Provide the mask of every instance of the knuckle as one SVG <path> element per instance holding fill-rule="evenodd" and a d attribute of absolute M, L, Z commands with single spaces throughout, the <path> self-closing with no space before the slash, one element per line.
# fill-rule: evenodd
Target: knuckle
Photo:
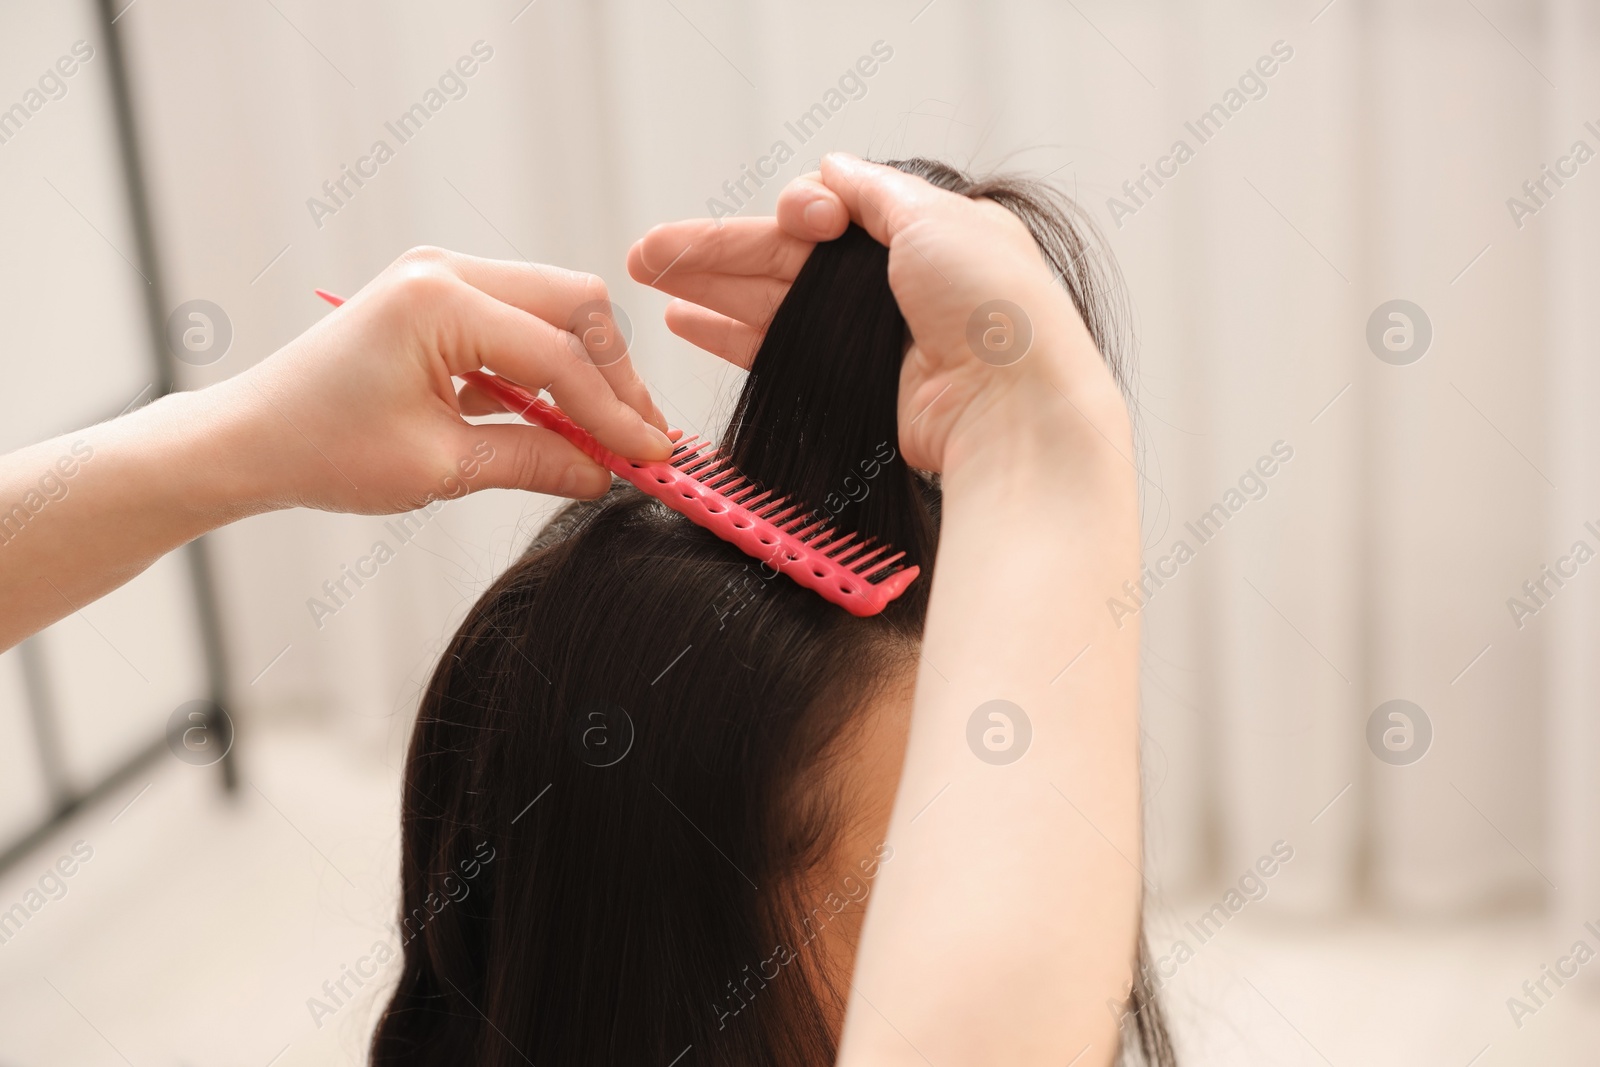
<path fill-rule="evenodd" d="M 605 281 L 597 275 L 585 273 L 579 273 L 575 279 L 576 289 L 579 299 L 585 305 L 604 302 L 609 302 L 609 293 Z"/>
<path fill-rule="evenodd" d="M 422 260 L 407 262 L 403 258 L 397 263 L 391 277 L 391 289 L 400 300 L 411 305 L 425 305 L 440 302 L 454 286 L 455 277 L 437 261 Z"/>
<path fill-rule="evenodd" d="M 467 471 L 471 468 L 465 460 L 473 454 L 469 446 L 463 446 L 457 439 L 446 443 L 441 441 L 431 452 L 424 470 L 418 472 L 429 479 L 427 494 L 431 500 L 452 500 L 470 493 L 473 487 Z"/>
<path fill-rule="evenodd" d="M 396 265 L 428 265 L 443 267 L 449 263 L 450 253 L 446 250 L 436 246 L 422 245 L 410 248 L 396 260 Z"/>
<path fill-rule="evenodd" d="M 518 448 L 515 460 L 517 485 L 536 487 L 553 486 L 561 473 L 546 449 L 539 447 L 535 441 L 524 441 Z"/>
<path fill-rule="evenodd" d="M 973 202 L 987 218 L 990 224 L 1003 231 L 1012 239 L 1032 239 L 1027 227 L 1019 216 L 1009 208 L 994 200 L 986 198 Z"/>

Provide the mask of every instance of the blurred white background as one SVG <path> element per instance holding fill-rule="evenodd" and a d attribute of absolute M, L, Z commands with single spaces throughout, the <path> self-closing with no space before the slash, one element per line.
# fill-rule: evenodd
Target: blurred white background
<path fill-rule="evenodd" d="M 1289 4 L 920 1 L 787 7 L 690 0 L 315 4 L 309 0 L 135 0 L 119 10 L 169 304 L 213 300 L 232 322 L 232 347 L 179 382 L 197 388 L 261 360 L 327 312 L 312 287 L 351 293 L 413 244 L 600 272 L 635 327 L 635 357 L 675 426 L 716 428 L 737 374 L 663 330 L 663 297 L 626 278 L 624 251 L 652 223 L 729 208 L 766 212 L 782 184 L 831 148 L 1049 175 L 1094 216 L 1126 274 L 1137 336 L 1148 562 L 1195 549 L 1144 610 L 1153 950 L 1158 958 L 1278 841 L 1294 856 L 1167 985 L 1184 1063 L 1582 1064 L 1600 1047 L 1600 964 L 1533 1001 L 1522 989 L 1581 941 L 1600 951 L 1600 730 L 1595 725 L 1600 567 L 1542 580 L 1579 539 L 1600 550 L 1594 330 L 1600 171 L 1600 12 L 1575 0 L 1311 0 Z M 526 540 L 550 501 L 493 491 L 451 503 L 335 616 L 316 622 L 306 602 L 382 535 L 382 519 L 292 511 L 252 519 L 212 536 L 243 782 L 233 803 L 218 796 L 214 774 L 164 758 L 0 875 L 0 910 L 15 903 L 79 839 L 95 856 L 0 952 L 0 1064 L 360 1063 L 378 986 L 318 1028 L 305 1001 L 388 931 L 396 871 L 398 772 L 417 693 L 459 616 Z M 14 104 L 80 39 L 96 54 L 0 146 L 1 448 L 8 450 L 118 412 L 154 380 L 99 26 L 85 3 L 13 3 L 0 16 L 0 109 Z M 205 693 L 202 649 L 187 571 L 175 558 L 37 638 L 32 676 L 15 650 L 0 657 L 0 845 L 46 815 L 50 799 L 29 709 L 43 683 L 57 709 L 64 780 L 80 789 L 156 736 L 174 707 Z M 1420 307 L 1432 342 L 1378 358 L 1368 320 L 1392 299 Z M 388 128 L 476 48 L 478 67 L 405 144 Z M 1396 698 L 1414 703 L 1410 749 L 1368 745 L 1368 718 Z M 381 139 L 394 154 L 338 204 L 323 190 Z M 793 155 L 741 205 L 724 190 L 783 141 Z M 1218 502 L 1232 514 L 1203 545 L 1187 527 Z M 803 143 L 789 124 L 820 102 L 829 115 Z M 1275 474 L 1227 495 L 1277 445 Z M 1228 118 L 1202 140 L 1193 127 L 1219 103 Z M 840 83 L 861 56 L 877 54 L 873 75 Z M 1163 164 L 1180 139 L 1193 157 Z"/>

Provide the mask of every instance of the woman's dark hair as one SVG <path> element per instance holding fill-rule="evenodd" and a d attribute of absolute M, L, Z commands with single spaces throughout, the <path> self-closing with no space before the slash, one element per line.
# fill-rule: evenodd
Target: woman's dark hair
<path fill-rule="evenodd" d="M 762 565 L 622 482 L 602 499 L 566 506 L 475 605 L 446 650 L 422 698 L 405 776 L 402 859 L 402 974 L 372 1042 L 375 1067 L 406 1065 L 830 1065 L 850 976 L 831 973 L 809 944 L 832 918 L 807 881 L 837 845 L 841 816 L 823 773 L 865 705 L 906 679 L 920 643 L 938 531 L 938 480 L 910 469 L 897 453 L 896 400 L 906 327 L 887 284 L 887 251 L 857 228 L 815 248 L 774 317 L 738 401 L 723 444 L 747 476 L 819 508 L 838 525 L 901 547 L 925 573 L 879 616 L 858 619 Z M 994 198 L 1024 219 L 1106 355 L 1120 352 L 1105 298 L 1111 287 L 1062 198 L 1015 178 L 975 182 L 936 162 L 892 163 L 956 193 Z M 1126 1046 L 1154 1064 L 1171 1062 L 1159 1016 L 1143 984 L 1135 981 Z M 855 858 L 839 893 L 859 901 L 888 850 Z"/>

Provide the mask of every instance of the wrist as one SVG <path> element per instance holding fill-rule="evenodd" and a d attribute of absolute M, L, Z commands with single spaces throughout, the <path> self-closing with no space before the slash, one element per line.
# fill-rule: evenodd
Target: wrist
<path fill-rule="evenodd" d="M 1088 485 L 1107 479 L 1114 483 L 1136 478 L 1130 418 L 1121 393 L 1103 363 L 1096 367 L 1098 374 L 1078 375 L 1074 381 L 1057 372 L 1060 361 L 1038 352 L 1037 366 L 1017 374 L 969 405 L 949 434 L 943 464 L 944 480 L 962 482 L 971 474 L 987 479 L 1027 478 L 1031 484 Z M 1084 475 L 1094 475 L 1094 482 L 1083 483 Z M 1098 353 L 1090 353 L 1098 364 Z"/>
<path fill-rule="evenodd" d="M 1059 590 L 1063 604 L 1081 596 L 1095 608 L 1077 613 L 1083 623 L 1104 628 L 1107 619 L 1099 605 L 1119 593 L 1125 580 L 1138 580 L 1141 555 L 1139 481 L 1127 410 L 1117 389 L 1070 396 L 1047 385 L 1042 389 L 1022 390 L 976 414 L 948 440 L 942 481 L 943 505 L 939 560 L 943 570 L 947 543 L 1009 561 L 992 572 L 1006 577 L 999 584 L 1043 583 Z M 1137 626 L 1107 631 L 1118 647 L 1137 649 Z"/>
<path fill-rule="evenodd" d="M 181 475 L 162 479 L 171 497 L 168 503 L 202 533 L 248 516 L 289 506 L 272 478 L 275 429 L 236 378 L 203 389 L 171 393 L 142 410 L 137 416 L 147 425 L 150 444 L 160 464 Z"/>

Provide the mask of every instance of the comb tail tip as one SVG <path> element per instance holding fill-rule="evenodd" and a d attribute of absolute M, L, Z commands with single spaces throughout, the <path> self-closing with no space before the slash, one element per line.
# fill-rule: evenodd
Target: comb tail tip
<path fill-rule="evenodd" d="M 886 591 L 885 602 L 891 601 L 901 595 L 920 574 L 920 567 L 912 565 L 888 577 L 877 587 Z"/>
<path fill-rule="evenodd" d="M 840 599 L 830 598 L 858 617 L 869 617 L 881 613 L 888 604 L 900 596 L 920 574 L 920 568 L 914 564 L 894 574 L 873 586 L 871 594 Z"/>

